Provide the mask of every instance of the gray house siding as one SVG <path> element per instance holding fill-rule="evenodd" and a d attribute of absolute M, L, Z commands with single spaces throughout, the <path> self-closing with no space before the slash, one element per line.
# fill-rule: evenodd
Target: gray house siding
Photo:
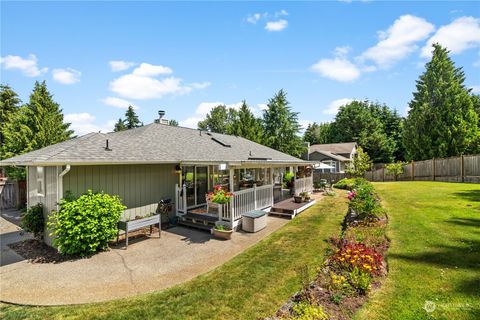
<path fill-rule="evenodd" d="M 171 164 L 145 164 L 143 165 L 112 165 L 90 166 L 72 166 L 70 171 L 63 178 L 63 188 L 64 196 L 68 190 L 76 196 L 78 196 L 90 189 L 96 192 L 103 192 L 114 195 L 118 195 L 127 208 L 124 213 L 124 218 L 130 219 L 136 216 L 142 216 L 156 211 L 158 202 L 161 198 L 170 198 L 174 202 L 175 192 L 175 184 L 178 183 L 178 175 L 175 171 L 175 165 Z"/>
<path fill-rule="evenodd" d="M 37 167 L 27 167 L 28 181 L 28 192 L 27 199 L 29 208 L 30 207 L 42 202 L 44 209 L 44 215 L 45 221 L 48 221 L 48 216 L 51 211 L 57 209 L 56 205 L 57 203 L 57 167 L 43 167 L 43 174 L 37 174 Z M 47 244 L 51 245 L 51 240 L 49 236 L 51 231 L 45 227 L 44 235 L 45 241 Z M 39 178 L 43 180 L 43 191 L 39 190 Z"/>

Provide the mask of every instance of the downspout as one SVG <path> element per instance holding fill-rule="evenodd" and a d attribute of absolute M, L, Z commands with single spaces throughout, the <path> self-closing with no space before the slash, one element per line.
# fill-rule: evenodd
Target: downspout
<path fill-rule="evenodd" d="M 57 212 L 59 209 L 59 203 L 61 199 L 63 196 L 63 176 L 67 174 L 70 170 L 71 168 L 70 164 L 67 164 L 65 169 L 58 175 L 57 184 Z M 58 170 L 58 168 L 62 168 L 61 167 L 57 167 L 57 172 Z"/>

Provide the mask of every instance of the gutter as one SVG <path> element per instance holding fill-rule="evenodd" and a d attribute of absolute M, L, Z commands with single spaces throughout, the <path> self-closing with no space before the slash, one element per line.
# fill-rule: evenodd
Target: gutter
<path fill-rule="evenodd" d="M 58 173 L 57 184 L 57 202 L 56 206 L 57 208 L 57 212 L 59 209 L 59 203 L 61 199 L 63 196 L 63 176 L 65 176 L 71 169 L 71 165 L 69 164 L 67 164 L 64 170 L 59 174 Z M 61 167 L 62 166 L 58 167 L 57 168 L 57 173 Z"/>

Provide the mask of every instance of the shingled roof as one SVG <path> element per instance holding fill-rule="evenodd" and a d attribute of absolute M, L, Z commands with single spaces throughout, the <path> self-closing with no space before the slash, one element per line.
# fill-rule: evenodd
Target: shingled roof
<path fill-rule="evenodd" d="M 346 142 L 348 143 L 344 143 L 322 144 L 315 144 L 310 146 L 310 152 L 320 151 L 324 151 L 335 154 L 350 154 L 355 147 L 356 147 L 356 143 L 354 142 Z"/>
<path fill-rule="evenodd" d="M 293 164 L 301 164 L 306 162 L 297 158 L 240 137 L 207 132 L 183 127 L 176 127 L 157 123 L 153 123 L 145 126 L 124 131 L 108 133 L 92 133 L 60 143 L 1 161 L 0 165 L 21 165 L 108 164 L 201 162 L 209 163 L 224 162 L 232 163 L 251 162 L 263 162 Z M 106 150 L 106 143 L 108 139 L 109 150 Z"/>

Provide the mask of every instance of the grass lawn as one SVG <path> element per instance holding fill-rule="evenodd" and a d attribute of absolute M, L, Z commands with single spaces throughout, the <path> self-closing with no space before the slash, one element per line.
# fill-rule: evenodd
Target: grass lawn
<path fill-rule="evenodd" d="M 0 319 L 50 319 L 54 318 L 69 319 L 251 319 L 272 315 L 290 296 L 301 288 L 301 280 L 297 275 L 296 268 L 308 265 L 311 274 L 315 273 L 317 267 L 323 260 L 323 255 L 327 246 L 325 240 L 334 235 L 339 235 L 342 221 L 347 209 L 347 205 L 344 197 L 345 193 L 340 192 L 341 197 L 326 197 L 313 207 L 304 212 L 281 229 L 213 271 L 198 277 L 184 284 L 156 293 L 142 295 L 134 298 L 117 300 L 110 302 L 78 306 L 56 307 L 24 307 L 1 304 Z"/>
<path fill-rule="evenodd" d="M 356 319 L 480 319 L 480 186 L 471 184 L 428 182 L 399 182 L 397 183 L 375 183 L 375 187 L 380 195 L 384 206 L 388 212 L 390 221 L 387 234 L 391 241 L 391 246 L 388 252 L 389 274 L 383 286 L 373 294 L 369 301 L 356 315 Z M 423 308 L 426 300 L 435 302 L 436 308 L 432 313 L 427 313 Z"/>

